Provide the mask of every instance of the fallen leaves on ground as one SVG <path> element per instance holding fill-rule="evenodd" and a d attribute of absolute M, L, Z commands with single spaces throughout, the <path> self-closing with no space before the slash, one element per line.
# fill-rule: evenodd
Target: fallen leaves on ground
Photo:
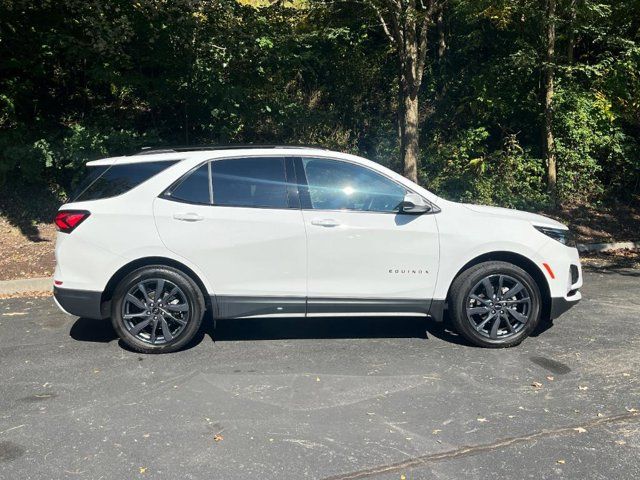
<path fill-rule="evenodd" d="M 21 292 L 9 294 L 0 294 L 0 300 L 4 299 L 23 298 L 32 298 L 47 297 L 52 296 L 52 291 L 27 291 L 25 292 Z"/>
<path fill-rule="evenodd" d="M 52 275 L 55 268 L 54 248 L 55 248 L 56 229 L 53 223 L 39 223 L 32 226 L 34 233 L 31 238 L 20 230 L 20 228 L 8 221 L 4 215 L 0 215 L 0 280 L 9 280 L 23 278 L 47 277 Z"/>

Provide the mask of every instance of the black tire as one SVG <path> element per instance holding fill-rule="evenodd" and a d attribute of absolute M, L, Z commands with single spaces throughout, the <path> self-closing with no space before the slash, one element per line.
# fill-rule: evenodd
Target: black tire
<path fill-rule="evenodd" d="M 542 302 L 539 287 L 531 276 L 523 269 L 510 263 L 499 261 L 489 261 L 471 267 L 462 273 L 454 280 L 449 293 L 450 318 L 456 330 L 469 341 L 475 345 L 490 348 L 505 348 L 518 345 L 535 330 L 540 320 Z M 510 297 L 503 296 L 515 290 L 519 283 L 523 287 Z M 485 280 L 489 280 L 489 286 L 486 286 Z M 497 296 L 491 298 L 491 291 Z M 497 323 L 496 329 L 491 328 Z"/>
<path fill-rule="evenodd" d="M 112 324 L 122 341 L 131 349 L 143 353 L 167 353 L 181 349 L 191 341 L 200 328 L 206 308 L 203 295 L 199 287 L 191 278 L 175 268 L 164 266 L 147 266 L 138 269 L 126 276 L 117 286 L 112 297 L 111 314 Z M 161 299 L 154 299 L 156 293 L 152 286 L 161 280 Z M 137 308 L 141 300 L 146 306 L 134 314 L 125 314 L 126 309 Z M 150 321 L 139 333 L 134 334 L 138 323 L 132 323 L 139 320 L 140 324 Z M 145 298 L 151 299 L 151 304 L 156 301 L 154 308 L 150 308 L 145 301 Z M 133 303 L 129 294 L 133 291 L 138 301 Z M 124 319 L 130 317 L 141 316 L 137 319 Z M 176 292 L 172 299 L 169 293 Z M 144 292 L 138 287 L 143 284 Z M 188 308 L 186 312 L 177 310 Z M 151 291 L 146 292 L 150 285 Z M 165 336 L 165 327 L 168 331 Z M 155 332 L 151 332 L 155 327 Z"/>

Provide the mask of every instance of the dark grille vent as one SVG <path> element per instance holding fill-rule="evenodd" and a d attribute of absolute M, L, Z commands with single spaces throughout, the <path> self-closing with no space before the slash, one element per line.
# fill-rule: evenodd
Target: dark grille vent
<path fill-rule="evenodd" d="M 577 282 L 579 278 L 579 274 L 578 267 L 575 265 L 571 265 L 570 268 L 571 279 L 571 283 L 572 285 L 576 283 Z"/>

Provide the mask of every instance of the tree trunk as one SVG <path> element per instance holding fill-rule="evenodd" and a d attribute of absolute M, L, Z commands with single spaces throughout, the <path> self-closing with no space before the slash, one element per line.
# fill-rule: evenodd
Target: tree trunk
<path fill-rule="evenodd" d="M 576 16 L 577 0 L 571 0 L 570 7 L 568 26 L 568 33 L 567 56 L 567 63 L 572 64 L 574 59 L 575 37 L 575 28 Z"/>
<path fill-rule="evenodd" d="M 555 10 L 556 4 L 555 0 L 547 0 L 546 31 L 546 44 L 547 48 L 545 62 L 545 88 L 544 111 L 544 150 L 547 166 L 547 189 L 553 203 L 557 204 L 557 169 L 554 144 L 553 127 L 552 129 L 553 115 L 554 77 L 554 65 L 553 67 L 555 44 Z"/>
<path fill-rule="evenodd" d="M 402 81 L 403 76 L 402 73 L 402 65 L 399 61 L 399 67 L 397 79 L 398 79 L 398 99 L 397 97 L 398 104 L 397 111 L 398 131 L 398 135 L 400 152 L 400 158 L 404 170 L 405 148 L 405 126 L 406 122 L 405 117 L 405 97 L 404 88 Z"/>
<path fill-rule="evenodd" d="M 438 0 L 421 1 L 419 5 L 416 0 L 369 0 L 369 4 L 377 14 L 384 32 L 388 37 L 398 56 L 398 85 L 399 89 L 398 110 L 398 129 L 400 137 L 400 150 L 405 176 L 416 183 L 418 179 L 419 159 L 419 106 L 418 93 L 421 87 L 427 52 L 427 36 L 429 25 L 433 22 L 435 14 L 442 6 Z M 438 54 L 443 55 L 446 45 L 442 36 Z"/>
<path fill-rule="evenodd" d="M 417 183 L 418 179 L 419 145 L 419 105 L 417 92 L 416 94 L 407 93 L 404 98 L 403 119 L 403 137 L 402 142 L 404 157 L 404 176 L 412 181 Z"/>
<path fill-rule="evenodd" d="M 444 60 L 447 47 L 446 38 L 444 16 L 444 5 L 441 5 L 438 11 L 437 20 L 436 20 L 438 35 L 438 47 L 437 52 L 438 56 L 439 78 L 440 85 L 436 97 L 436 101 L 439 102 L 445 97 L 447 91 L 446 72 L 446 64 Z"/>
<path fill-rule="evenodd" d="M 444 22 L 444 8 L 441 6 L 438 11 L 437 21 L 438 39 L 438 60 L 442 62 L 446 49 L 446 42 Z"/>

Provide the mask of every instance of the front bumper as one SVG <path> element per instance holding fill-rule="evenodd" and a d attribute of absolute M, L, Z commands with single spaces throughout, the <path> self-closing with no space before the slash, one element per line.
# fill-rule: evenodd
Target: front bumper
<path fill-rule="evenodd" d="M 552 297 L 550 307 L 550 319 L 555 319 L 567 311 L 572 307 L 576 305 L 582 298 L 581 293 L 576 291 L 573 295 L 565 297 Z"/>
<path fill-rule="evenodd" d="M 102 308 L 102 292 L 98 292 L 82 290 L 77 290 L 54 287 L 54 298 L 56 303 L 61 310 L 68 314 L 80 317 L 92 319 L 103 319 L 107 317 L 106 313 Z"/>

